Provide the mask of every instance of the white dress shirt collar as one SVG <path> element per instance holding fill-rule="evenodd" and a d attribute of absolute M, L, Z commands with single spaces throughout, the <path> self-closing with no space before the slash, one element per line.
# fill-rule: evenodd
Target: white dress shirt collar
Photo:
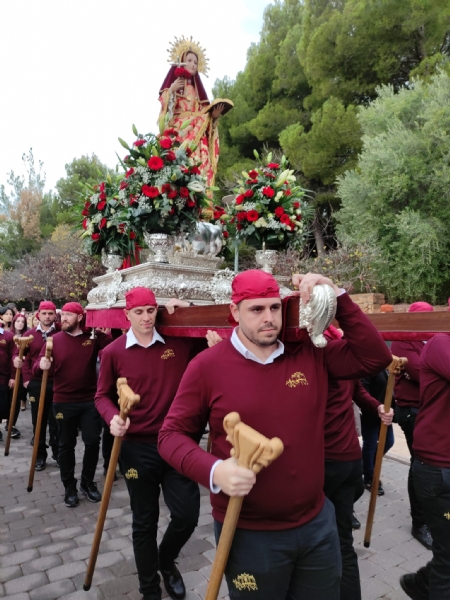
<path fill-rule="evenodd" d="M 275 349 L 265 362 L 262 361 L 252 352 L 247 348 L 245 346 L 240 339 L 237 333 L 237 326 L 233 331 L 232 335 L 230 340 L 235 349 L 245 358 L 249 360 L 265 365 L 273 363 L 276 358 L 284 353 L 284 344 L 279 340 L 277 340 L 278 344 L 277 348 Z"/>
<path fill-rule="evenodd" d="M 146 347 L 138 341 L 134 333 L 132 328 L 130 328 L 126 335 L 127 339 L 125 348 L 127 349 L 135 345 L 141 346 L 142 347 L 147 348 L 151 346 L 158 341 L 165 344 L 165 340 L 162 337 L 157 331 L 156 329 L 153 329 L 153 335 L 152 340 Z"/>

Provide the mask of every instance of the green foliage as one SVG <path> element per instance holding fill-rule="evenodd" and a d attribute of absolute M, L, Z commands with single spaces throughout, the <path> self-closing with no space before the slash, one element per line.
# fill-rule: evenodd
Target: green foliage
<path fill-rule="evenodd" d="M 419 299 L 433 302 L 445 300 L 450 291 L 450 240 L 448 236 L 448 224 L 450 220 L 450 120 L 450 78 L 444 71 L 433 76 L 429 85 L 416 80 L 410 90 L 404 88 L 395 94 L 392 86 L 384 86 L 378 90 L 379 98 L 360 112 L 359 119 L 363 132 L 363 147 L 357 169 L 351 170 L 339 178 L 338 193 L 342 201 L 342 208 L 338 214 L 338 234 L 348 236 L 356 243 L 364 240 L 367 235 L 373 235 L 387 260 L 387 267 L 383 275 L 383 283 L 390 300 L 414 301 Z"/>

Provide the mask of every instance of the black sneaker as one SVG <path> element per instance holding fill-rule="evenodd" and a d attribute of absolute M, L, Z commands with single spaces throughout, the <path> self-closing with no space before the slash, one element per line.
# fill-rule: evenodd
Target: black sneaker
<path fill-rule="evenodd" d="M 100 502 L 102 497 L 100 492 L 98 491 L 97 486 L 95 482 L 86 482 L 80 484 L 80 491 L 86 495 L 87 499 L 91 502 L 95 503 Z"/>
<path fill-rule="evenodd" d="M 416 577 L 414 573 L 403 575 L 400 579 L 400 586 L 407 596 L 413 600 L 429 600 L 429 594 L 422 591 L 417 588 Z"/>
<path fill-rule="evenodd" d="M 352 518 L 352 528 L 353 530 L 357 530 L 361 528 L 361 524 L 359 520 L 357 518 L 354 512 L 353 511 Z"/>
<path fill-rule="evenodd" d="M 46 460 L 41 458 L 38 458 L 36 461 L 35 470 L 37 471 L 41 471 L 45 469 L 46 467 Z"/>
<path fill-rule="evenodd" d="M 65 506 L 72 508 L 76 507 L 78 505 L 79 501 L 76 486 L 69 486 L 65 491 L 65 495 L 64 500 Z"/>
<path fill-rule="evenodd" d="M 377 494 L 378 496 L 382 496 L 385 494 L 381 481 L 379 481 Z M 364 481 L 364 486 L 370 493 L 372 489 L 372 482 L 371 480 L 369 481 Z"/>
<path fill-rule="evenodd" d="M 411 532 L 414 538 L 418 540 L 423 546 L 429 550 L 433 549 L 432 548 L 432 537 L 430 532 L 427 526 L 425 525 L 419 527 L 413 527 Z"/>
<path fill-rule="evenodd" d="M 177 600 L 181 600 L 185 598 L 186 592 L 185 586 L 181 575 L 174 562 L 172 567 L 166 570 L 159 567 L 164 583 L 167 592 L 172 599 Z"/>
<path fill-rule="evenodd" d="M 13 438 L 17 439 L 21 437 L 21 433 L 17 428 L 13 426 L 12 429 L 11 434 L 11 438 Z"/>

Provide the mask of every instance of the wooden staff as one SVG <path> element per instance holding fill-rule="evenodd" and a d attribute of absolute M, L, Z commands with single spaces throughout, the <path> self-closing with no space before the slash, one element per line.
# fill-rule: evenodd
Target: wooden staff
<path fill-rule="evenodd" d="M 87 570 L 83 587 L 84 591 L 89 591 L 91 586 L 96 563 L 108 506 L 113 484 L 122 441 L 122 437 L 116 436 L 113 444 L 101 502 Z M 126 377 L 117 379 L 117 389 L 119 397 L 120 417 L 123 421 L 126 421 L 127 416 L 140 401 L 140 396 L 134 393 L 128 385 Z"/>
<path fill-rule="evenodd" d="M 9 456 L 9 450 L 12 430 L 14 419 L 21 374 L 22 369 L 21 367 L 16 369 L 15 380 L 10 413 L 8 423 L 8 427 L 4 455 Z M 14 341 L 19 350 L 18 358 L 22 361 L 25 350 L 33 340 L 33 336 L 20 337 L 15 335 L 14 337 Z"/>
<path fill-rule="evenodd" d="M 31 465 L 30 469 L 27 492 L 31 492 L 33 489 L 34 475 L 39 443 L 44 407 L 47 383 L 49 370 L 44 370 L 42 380 L 38 411 L 35 428 L 34 437 L 34 442 Z M 46 345 L 45 357 L 50 360 L 53 348 L 53 342 L 52 338 L 47 338 Z"/>
<path fill-rule="evenodd" d="M 388 426 L 381 422 L 373 477 L 369 507 L 364 539 L 364 547 L 368 548 L 370 545 L 372 529 L 378 492 L 380 476 Z M 398 375 L 408 362 L 406 358 L 400 358 L 393 356 L 393 360 L 388 368 L 388 379 L 385 396 L 384 407 L 385 413 L 388 414 L 391 408 L 393 388 L 395 381 L 395 375 Z"/>
<path fill-rule="evenodd" d="M 238 461 L 240 466 L 251 469 L 256 473 L 260 472 L 262 468 L 266 467 L 283 452 L 283 444 L 279 438 L 274 438 L 270 440 L 250 427 L 241 422 L 239 414 L 234 412 L 227 415 L 224 420 L 224 428 L 227 434 L 227 439 L 233 446 L 231 453 Z M 219 590 L 225 569 L 244 498 L 243 496 L 231 496 L 229 501 L 216 553 L 206 594 L 205 600 L 217 600 Z"/>

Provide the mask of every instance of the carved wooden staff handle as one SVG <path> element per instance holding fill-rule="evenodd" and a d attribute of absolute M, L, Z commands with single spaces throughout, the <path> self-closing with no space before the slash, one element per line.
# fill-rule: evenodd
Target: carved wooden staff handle
<path fill-rule="evenodd" d="M 239 465 L 253 470 L 257 474 L 282 454 L 284 448 L 280 438 L 274 438 L 270 440 L 250 427 L 241 422 L 239 414 L 234 412 L 227 415 L 224 420 L 224 428 L 227 433 L 227 439 L 233 446 L 231 453 L 238 461 Z M 232 496 L 229 501 L 212 569 L 205 600 L 217 600 L 218 595 L 240 513 L 244 496 Z"/>
<path fill-rule="evenodd" d="M 368 548 L 370 544 L 374 517 L 378 492 L 378 488 L 387 433 L 387 426 L 383 423 L 381 423 L 375 464 L 373 477 L 369 507 L 364 539 L 364 547 Z M 395 381 L 395 375 L 399 374 L 408 362 L 406 358 L 400 358 L 393 356 L 393 360 L 387 369 L 389 373 L 385 396 L 384 407 L 386 413 L 390 412 L 391 406 L 393 389 Z"/>
<path fill-rule="evenodd" d="M 122 442 L 122 437 L 116 436 L 114 440 L 107 473 L 94 536 L 87 570 L 83 587 L 84 591 L 89 591 L 91 586 L 96 563 L 108 507 L 121 446 Z M 140 396 L 134 393 L 128 385 L 126 377 L 117 379 L 117 389 L 119 397 L 120 414 L 120 418 L 125 421 L 128 415 L 140 401 Z"/>
<path fill-rule="evenodd" d="M 21 374 L 22 369 L 21 367 L 16 369 L 15 380 L 9 418 L 8 423 L 8 427 L 4 455 L 8 457 L 9 453 L 10 443 L 14 419 Z M 32 335 L 24 337 L 14 336 L 14 341 L 19 350 L 18 358 L 22 361 L 25 350 L 34 339 Z"/>

